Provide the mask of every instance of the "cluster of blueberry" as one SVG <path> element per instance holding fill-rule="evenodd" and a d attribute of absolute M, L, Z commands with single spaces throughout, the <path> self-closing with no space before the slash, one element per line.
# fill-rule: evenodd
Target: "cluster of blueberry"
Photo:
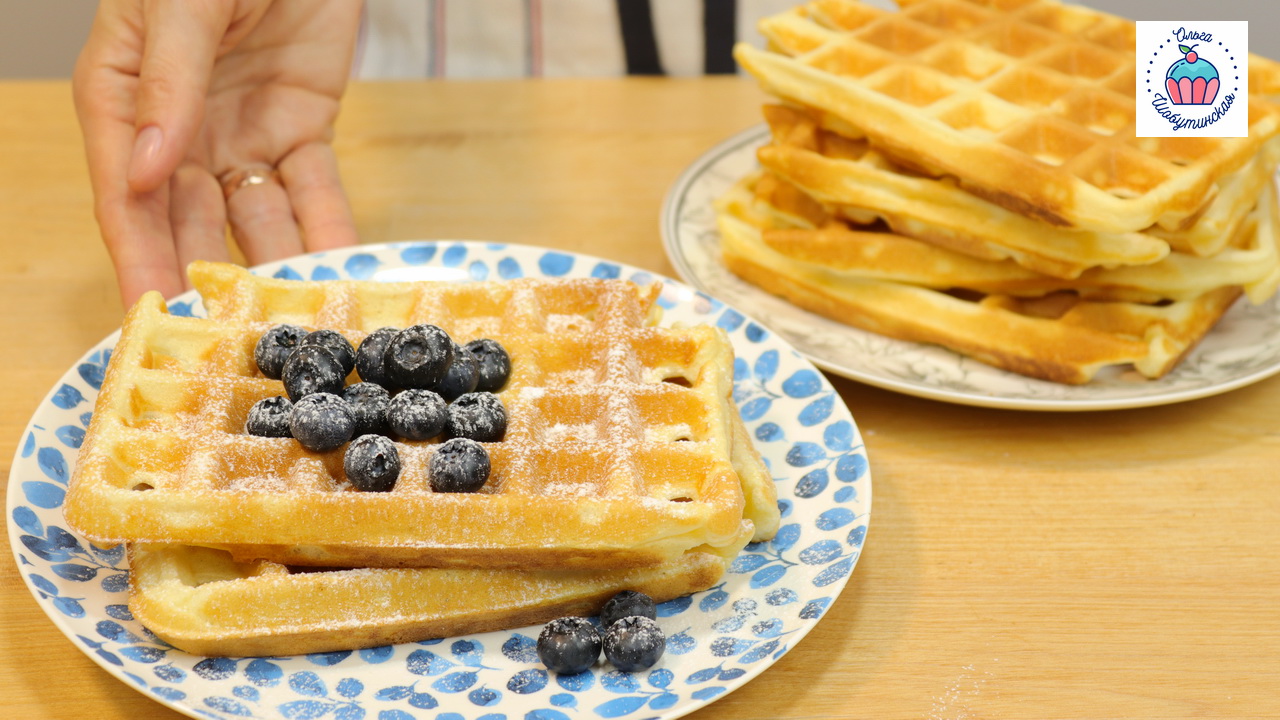
<path fill-rule="evenodd" d="M 429 481 L 436 492 L 473 492 L 483 486 L 491 471 L 488 453 L 480 443 L 501 441 L 507 426 L 505 407 L 494 392 L 504 385 L 511 371 L 510 356 L 497 341 L 482 338 L 460 346 L 441 328 L 424 323 L 403 329 L 381 328 L 365 338 L 356 349 L 337 331 L 323 329 L 309 332 L 299 326 L 286 324 L 273 327 L 259 338 L 254 355 L 259 370 L 268 378 L 282 380 L 287 395 L 263 399 L 250 408 L 245 429 L 249 434 L 268 437 L 292 437 L 310 451 L 331 451 L 348 442 L 343 467 L 352 486 L 365 491 L 390 491 L 402 470 L 399 455 L 389 434 L 407 440 L 428 440 L 444 434 L 450 438 L 439 446 L 428 461 Z M 345 386 L 345 379 L 355 369 L 362 382 Z"/>
<path fill-rule="evenodd" d="M 656 605 L 648 595 L 626 589 L 611 598 L 602 608 L 599 620 L 604 629 L 603 637 L 589 618 L 569 616 L 556 619 L 544 626 L 537 641 L 538 656 L 549 670 L 562 674 L 580 673 L 594 665 L 601 653 L 620 671 L 631 672 L 647 669 L 655 665 L 664 653 L 666 637 L 656 622 Z"/>

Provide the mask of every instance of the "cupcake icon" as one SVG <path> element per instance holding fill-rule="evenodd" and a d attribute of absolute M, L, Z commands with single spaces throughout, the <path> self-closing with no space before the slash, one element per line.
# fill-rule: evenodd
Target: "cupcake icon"
<path fill-rule="evenodd" d="M 1171 104 L 1184 105 L 1188 104 L 1201 105 L 1212 104 L 1217 94 L 1220 84 L 1218 70 L 1210 63 L 1197 55 L 1193 46 L 1179 45 L 1179 50 L 1184 53 L 1184 57 L 1171 65 L 1167 73 L 1166 86 Z"/>

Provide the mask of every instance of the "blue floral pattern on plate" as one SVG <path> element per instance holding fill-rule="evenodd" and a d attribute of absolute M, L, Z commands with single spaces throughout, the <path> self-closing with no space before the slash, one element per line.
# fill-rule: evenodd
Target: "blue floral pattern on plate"
<path fill-rule="evenodd" d="M 20 573 L 43 609 L 76 646 L 112 674 L 163 704 L 196 718 L 240 718 L 366 720 L 591 720 L 597 718 L 672 718 L 691 712 L 749 681 L 796 645 L 835 601 L 858 561 L 870 517 L 871 483 L 863 440 L 847 408 L 826 379 L 784 341 L 719 300 L 639 269 L 601 259 L 526 246 L 446 241 L 399 243 L 308 255 L 254 269 L 264 275 L 293 279 L 456 280 L 531 277 L 596 277 L 663 282 L 664 322 L 711 323 L 726 329 L 736 349 L 735 398 L 777 484 L 783 520 L 775 540 L 748 546 L 716 587 L 659 605 L 659 622 L 668 635 L 666 656 L 651 670 L 624 674 L 603 663 L 572 677 L 547 672 L 535 655 L 538 626 L 370 649 L 290 657 L 210 658 L 188 655 L 165 644 L 132 618 L 127 605 L 128 570 L 122 547 L 101 549 L 65 528 L 60 508 L 118 332 L 91 350 L 49 393 L 23 434 L 10 478 L 7 507 L 9 537 Z M 204 312 L 194 292 L 170 303 L 172 311 L 199 316 Z"/>

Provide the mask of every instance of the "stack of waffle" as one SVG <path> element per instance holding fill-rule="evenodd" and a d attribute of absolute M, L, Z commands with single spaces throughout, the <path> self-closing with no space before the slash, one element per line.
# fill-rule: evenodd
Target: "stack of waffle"
<path fill-rule="evenodd" d="M 132 612 L 152 631 L 180 648 L 202 654 L 284 654 L 351 648 L 528 624 L 570 613 L 589 613 L 620 589 L 642 590 L 661 600 L 710 587 L 745 542 L 770 537 L 779 522 L 772 482 L 732 402 L 733 351 L 722 331 L 710 327 L 658 328 L 657 288 L 603 280 L 448 283 L 305 282 L 264 279 L 233 266 L 197 262 L 189 271 L 210 316 L 192 319 L 168 314 L 159 295 L 148 294 L 130 311 L 111 361 L 66 501 L 67 522 L 94 542 L 130 544 Z M 504 439 L 485 445 L 493 465 L 489 480 L 476 494 L 433 493 L 425 469 L 438 441 L 396 442 L 404 469 L 390 493 L 358 492 L 343 475 L 342 451 L 311 453 L 289 438 L 258 438 L 243 431 L 249 410 L 259 399 L 284 394 L 280 381 L 263 378 L 252 358 L 256 339 L 277 323 L 338 330 L 354 345 L 373 330 L 427 322 L 440 326 L 459 344 L 484 336 L 499 341 L 512 357 L 512 374 L 499 394 L 509 417 Z"/>
<path fill-rule="evenodd" d="M 758 151 L 760 169 L 739 182 L 716 204 L 725 263 L 741 277 L 808 310 L 887 336 L 942 345 L 1003 369 L 1056 382 L 1086 384 L 1100 373 L 1135 369 L 1144 378 L 1163 377 L 1204 336 L 1243 293 L 1255 304 L 1270 298 L 1280 280 L 1280 238 L 1272 179 L 1280 154 L 1279 63 L 1250 58 L 1248 138 L 1138 138 L 1135 134 L 1135 27 L 1129 20 L 1048 0 L 899 0 L 900 12 L 888 12 L 851 0 L 817 0 L 761 22 L 769 50 L 739 45 L 735 57 L 780 103 L 764 108 L 772 141 Z"/>

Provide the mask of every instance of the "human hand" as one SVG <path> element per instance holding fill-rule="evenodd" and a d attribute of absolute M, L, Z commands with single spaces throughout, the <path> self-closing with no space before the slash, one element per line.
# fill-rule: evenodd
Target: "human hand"
<path fill-rule="evenodd" d="M 354 244 L 358 238 L 329 140 L 349 72 L 361 4 L 353 0 L 212 0 L 103 0 L 73 76 L 74 98 L 83 133 L 99 227 L 113 262 L 126 308 L 151 288 L 170 298 L 186 288 L 185 265 L 195 259 L 231 259 L 226 237 L 227 224 L 250 265 L 300 253 Z M 266 170 L 255 177 L 266 182 L 233 185 L 252 169 Z"/>

